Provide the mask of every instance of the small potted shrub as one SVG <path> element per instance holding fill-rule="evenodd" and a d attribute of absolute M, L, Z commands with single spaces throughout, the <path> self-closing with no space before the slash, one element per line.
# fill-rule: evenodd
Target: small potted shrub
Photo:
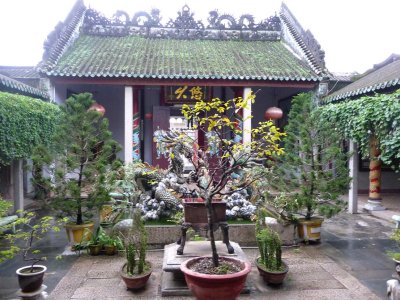
<path fill-rule="evenodd" d="M 122 242 L 120 238 L 116 236 L 107 236 L 107 237 L 104 243 L 104 250 L 106 255 L 114 255 L 116 254 L 118 250 L 120 250 L 124 248 Z"/>
<path fill-rule="evenodd" d="M 126 263 L 122 266 L 120 274 L 128 289 L 139 289 L 145 286 L 152 272 L 152 267 L 150 262 L 146 261 L 147 239 L 147 233 L 145 229 L 143 221 L 142 222 L 140 211 L 136 209 L 133 213 L 132 225 L 126 236 L 123 236 L 123 241 L 126 253 Z"/>
<path fill-rule="evenodd" d="M 101 236 L 104 234 L 104 231 L 100 225 L 93 234 L 88 230 L 85 231 L 85 234 L 91 234 L 91 237 L 88 243 L 87 244 L 87 250 L 90 255 L 95 256 L 100 254 L 102 247 L 103 246 L 100 241 Z M 86 236 L 84 236 L 84 239 L 86 239 Z"/>
<path fill-rule="evenodd" d="M 267 284 L 278 285 L 282 284 L 284 280 L 289 269 L 286 263 L 282 262 L 282 251 L 281 246 L 282 246 L 280 238 L 277 232 L 266 226 L 261 229 L 259 228 L 256 235 L 256 239 L 259 250 L 260 256 L 256 260 L 256 265 L 258 269 L 260 275 Z M 262 220 L 258 220 L 259 223 Z"/>
<path fill-rule="evenodd" d="M 36 214 L 32 212 L 19 212 L 24 215 L 15 221 L 16 231 L 11 233 L 7 233 L 3 236 L 6 241 L 5 246 L 0 252 L 0 262 L 13 258 L 18 252 L 23 252 L 23 260 L 31 262 L 28 266 L 21 267 L 16 271 L 20 288 L 23 293 L 30 293 L 38 291 L 42 286 L 44 274 L 47 270 L 46 266 L 36 264 L 47 259 L 38 255 L 41 253 L 38 249 L 34 249 L 33 244 L 34 240 L 40 240 L 47 232 L 52 231 L 58 232 L 62 221 L 53 222 L 55 218 L 48 216 L 44 216 L 37 220 L 36 219 Z M 0 198 L 0 216 L 3 216 L 10 205 L 4 200 Z M 10 228 L 11 224 L 0 226 L 0 230 L 5 231 Z M 19 245 L 25 241 L 26 247 Z"/>

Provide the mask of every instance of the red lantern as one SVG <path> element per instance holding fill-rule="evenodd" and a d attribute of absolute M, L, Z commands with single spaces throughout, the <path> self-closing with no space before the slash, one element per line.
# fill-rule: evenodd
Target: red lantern
<path fill-rule="evenodd" d="M 264 118 L 267 120 L 274 120 L 282 118 L 283 114 L 283 112 L 280 108 L 276 107 L 270 107 L 265 111 Z"/>
<path fill-rule="evenodd" d="M 95 102 L 96 103 L 93 103 L 89 109 L 89 110 L 93 110 L 98 112 L 102 114 L 100 115 L 104 115 L 106 111 L 104 107 L 100 104 Z"/>

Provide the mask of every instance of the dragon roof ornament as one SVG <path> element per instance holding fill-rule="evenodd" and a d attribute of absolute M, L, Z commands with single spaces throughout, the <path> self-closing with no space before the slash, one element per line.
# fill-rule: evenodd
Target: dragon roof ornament
<path fill-rule="evenodd" d="M 277 16 L 273 16 L 258 23 L 255 23 L 253 16 L 248 14 L 242 15 L 238 20 L 227 14 L 219 14 L 217 10 L 209 11 L 208 24 L 204 25 L 202 21 L 196 21 L 189 7 L 185 4 L 175 20 L 171 19 L 165 24 L 161 24 L 160 10 L 154 9 L 149 13 L 141 11 L 137 13 L 130 19 L 128 14 L 123 11 L 117 11 L 113 17 L 109 19 L 105 17 L 95 10 L 89 9 L 86 12 L 82 28 L 84 33 L 92 35 L 117 36 L 137 35 L 145 37 L 156 38 L 202 39 L 223 40 L 262 40 L 273 41 L 280 40 L 281 34 L 281 19 Z"/>

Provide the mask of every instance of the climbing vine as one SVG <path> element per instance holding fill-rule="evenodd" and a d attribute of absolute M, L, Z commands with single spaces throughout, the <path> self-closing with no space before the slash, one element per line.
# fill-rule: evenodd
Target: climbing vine
<path fill-rule="evenodd" d="M 338 103 L 330 103 L 320 108 L 322 118 L 331 122 L 334 129 L 342 134 L 343 137 L 353 140 L 357 143 L 363 158 L 369 158 L 370 144 L 371 137 L 375 136 L 378 142 L 378 146 L 381 151 L 380 157 L 381 161 L 395 169 L 400 170 L 400 89 L 390 94 L 376 94 L 372 96 L 365 96 L 355 100 L 349 100 Z"/>
<path fill-rule="evenodd" d="M 0 165 L 8 165 L 12 160 L 26 158 L 30 157 L 33 148 L 39 144 L 48 144 L 53 133 L 59 114 L 59 108 L 55 105 L 36 99 L 25 96 L 7 93 L 5 92 L 0 92 Z"/>

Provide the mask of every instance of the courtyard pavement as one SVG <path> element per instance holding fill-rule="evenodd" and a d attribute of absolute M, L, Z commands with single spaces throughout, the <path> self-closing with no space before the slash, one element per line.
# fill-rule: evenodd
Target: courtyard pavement
<path fill-rule="evenodd" d="M 284 284 L 279 288 L 273 288 L 263 283 L 254 265 L 254 259 L 259 254 L 256 248 L 243 248 L 253 267 L 248 279 L 250 294 L 240 296 L 238 299 L 386 299 L 386 281 L 395 276 L 394 263 L 384 254 L 388 250 L 396 250 L 396 244 L 388 238 L 395 226 L 391 219 L 393 214 L 400 214 L 400 195 L 384 195 L 384 205 L 389 209 L 383 212 L 369 214 L 361 210 L 366 197 L 360 196 L 359 213 L 351 215 L 345 212 L 323 223 L 321 243 L 284 248 L 283 257 L 290 269 Z M 45 264 L 49 267 L 44 282 L 48 287 L 49 299 L 194 299 L 190 297 L 161 297 L 160 282 L 162 271 L 163 249 L 150 250 L 147 257 L 152 261 L 154 269 L 146 289 L 136 292 L 128 291 L 119 276 L 119 270 L 124 261 L 123 255 L 110 257 L 106 256 L 69 255 L 58 261 L 50 260 Z M 22 261 L 15 260 L 0 264 L 0 299 L 17 299 L 15 292 L 17 288 L 15 270 L 18 265 L 23 265 Z M 51 254 L 66 254 L 65 247 L 66 242 L 62 237 L 50 238 L 43 242 L 43 249 Z"/>

